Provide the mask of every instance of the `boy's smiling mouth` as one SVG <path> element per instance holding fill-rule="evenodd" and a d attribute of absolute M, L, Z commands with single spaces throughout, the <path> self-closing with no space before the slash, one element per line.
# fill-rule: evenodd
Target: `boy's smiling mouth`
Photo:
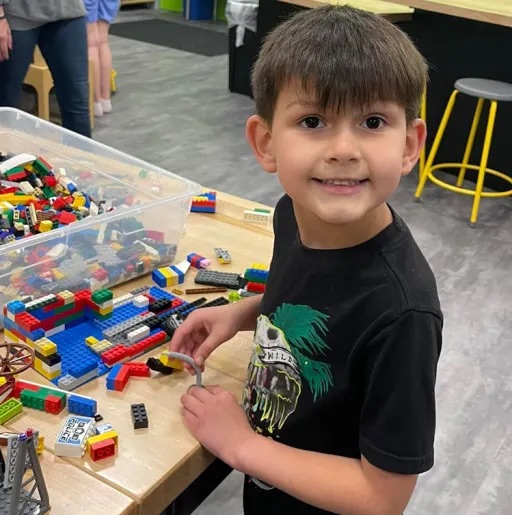
<path fill-rule="evenodd" d="M 338 195 L 355 195 L 361 192 L 362 190 L 369 181 L 368 179 L 323 179 L 313 178 L 312 181 L 322 188 L 326 193 Z"/>
<path fill-rule="evenodd" d="M 360 180 L 356 179 L 315 179 L 314 180 L 319 182 L 324 185 L 331 186 L 355 186 L 364 183 L 369 179 L 364 179 Z"/>

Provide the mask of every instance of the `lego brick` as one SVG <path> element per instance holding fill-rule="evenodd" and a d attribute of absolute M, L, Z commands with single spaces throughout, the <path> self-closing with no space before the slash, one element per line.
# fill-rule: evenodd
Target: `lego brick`
<path fill-rule="evenodd" d="M 109 429 L 103 429 L 103 430 L 98 427 L 96 429 L 97 434 L 88 438 L 87 443 L 87 447 L 96 443 L 109 439 L 113 440 L 116 446 L 118 445 L 118 438 L 119 436 L 117 431 L 113 429 L 113 427 L 108 424 L 104 424 L 103 426 L 109 426 Z"/>
<path fill-rule="evenodd" d="M 140 403 L 136 404 L 131 404 L 131 413 L 134 429 L 148 428 L 148 418 L 146 410 L 144 403 Z"/>
<path fill-rule="evenodd" d="M 232 260 L 231 256 L 227 250 L 220 248 L 214 248 L 214 251 L 218 261 L 222 264 L 228 264 L 232 262 Z"/>
<path fill-rule="evenodd" d="M 80 458 L 85 454 L 87 439 L 94 435 L 96 422 L 94 418 L 72 415 L 70 415 L 66 420 L 59 434 L 56 439 L 54 447 L 56 456 L 66 457 Z"/>
<path fill-rule="evenodd" d="M 114 440 L 110 439 L 106 439 L 95 443 L 89 446 L 89 455 L 91 459 L 95 462 L 110 458 L 115 456 L 116 452 L 116 446 Z"/>
<path fill-rule="evenodd" d="M 90 417 L 94 417 L 96 413 L 97 409 L 97 404 L 96 400 L 92 399 L 88 399 L 71 394 L 68 398 L 68 409 L 69 413 Z"/>
<path fill-rule="evenodd" d="M 4 424 L 22 411 L 22 403 L 18 399 L 12 398 L 0 404 L 0 424 Z"/>

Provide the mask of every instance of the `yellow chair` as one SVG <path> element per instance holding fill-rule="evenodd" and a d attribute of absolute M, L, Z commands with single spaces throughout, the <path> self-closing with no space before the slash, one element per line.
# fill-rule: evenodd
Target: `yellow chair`
<path fill-rule="evenodd" d="M 50 93 L 53 87 L 53 79 L 49 69 L 40 51 L 39 47 L 36 46 L 34 53 L 33 61 L 30 65 L 24 80 L 24 84 L 32 86 L 36 92 L 38 108 L 38 117 L 48 121 L 50 120 Z M 93 109 L 94 95 L 94 73 L 91 61 L 89 61 L 88 78 L 89 76 L 89 110 L 92 129 L 94 126 L 94 113 Z"/>
<path fill-rule="evenodd" d="M 415 195 L 416 200 L 419 200 L 428 179 L 438 186 L 453 192 L 474 197 L 470 220 L 470 226 L 475 227 L 481 198 L 500 198 L 512 196 L 512 189 L 502 192 L 487 192 L 483 191 L 485 175 L 490 174 L 512 184 L 512 177 L 487 167 L 497 110 L 498 102 L 512 102 L 512 84 L 485 79 L 469 78 L 457 80 L 447 105 L 426 162 L 420 176 L 420 180 Z M 445 163 L 433 164 L 459 92 L 478 99 L 472 123 L 463 158 L 461 163 Z M 471 154 L 485 99 L 490 102 L 489 113 L 481 158 L 479 165 L 468 164 Z M 434 176 L 434 170 L 460 168 L 455 187 Z M 477 170 L 478 175 L 475 189 L 463 188 L 466 170 Z"/>

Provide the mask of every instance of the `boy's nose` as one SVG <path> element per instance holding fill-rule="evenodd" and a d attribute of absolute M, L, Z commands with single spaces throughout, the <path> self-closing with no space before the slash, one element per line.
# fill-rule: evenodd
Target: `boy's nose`
<path fill-rule="evenodd" d="M 345 163 L 354 162 L 360 159 L 360 149 L 355 135 L 349 131 L 340 131 L 333 135 L 333 136 L 328 143 L 326 155 L 326 161 L 333 162 Z"/>

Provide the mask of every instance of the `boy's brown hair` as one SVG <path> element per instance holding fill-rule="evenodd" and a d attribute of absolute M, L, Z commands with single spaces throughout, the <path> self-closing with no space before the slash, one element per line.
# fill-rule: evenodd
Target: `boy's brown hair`
<path fill-rule="evenodd" d="M 302 88 L 305 93 L 313 95 L 322 109 L 330 109 L 341 112 L 351 109 L 363 109 L 375 101 L 392 102 L 404 108 L 407 121 L 411 121 L 418 116 L 422 95 L 428 79 L 428 65 L 407 35 L 397 27 L 380 16 L 350 7 L 325 6 L 300 12 L 276 27 L 266 38 L 252 72 L 252 87 L 257 112 L 267 123 L 271 124 L 278 95 L 282 88 L 294 84 Z"/>

